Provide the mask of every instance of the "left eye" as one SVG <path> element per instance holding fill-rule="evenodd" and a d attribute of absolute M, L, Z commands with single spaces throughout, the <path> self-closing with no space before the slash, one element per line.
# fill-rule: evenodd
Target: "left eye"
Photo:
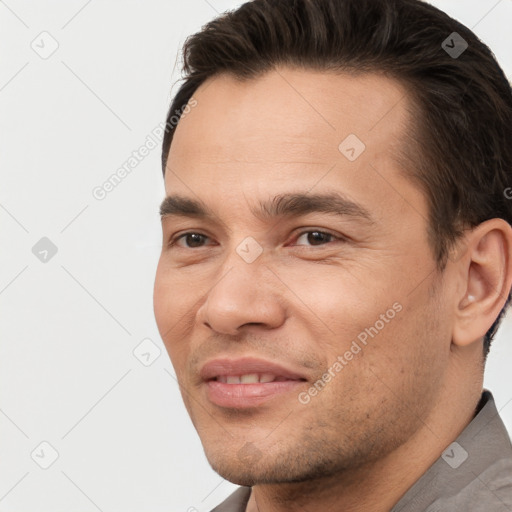
<path fill-rule="evenodd" d="M 314 246 L 324 245 L 334 239 L 339 239 L 339 238 L 330 233 L 317 230 L 312 230 L 301 233 L 297 239 L 298 242 L 302 237 L 306 237 L 307 242 Z"/>

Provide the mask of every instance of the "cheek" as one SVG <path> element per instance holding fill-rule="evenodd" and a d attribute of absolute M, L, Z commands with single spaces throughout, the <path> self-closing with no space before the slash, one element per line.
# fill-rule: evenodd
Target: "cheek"
<path fill-rule="evenodd" d="M 326 339 L 337 340 L 338 349 L 342 350 L 345 342 L 350 342 L 354 336 L 377 321 L 381 313 L 385 313 L 392 306 L 394 297 L 388 291 L 391 287 L 382 282 L 376 287 L 373 280 L 365 276 L 365 272 L 355 266 L 348 268 L 344 266 L 331 267 L 327 265 L 320 265 L 298 272 L 290 270 L 279 272 L 284 282 L 292 284 L 293 295 L 289 295 L 291 301 L 300 309 L 306 308 L 304 312 L 311 320 L 326 332 Z"/>
<path fill-rule="evenodd" d="M 199 287 L 191 285 L 193 278 L 181 275 L 179 270 L 170 268 L 163 257 L 159 262 L 156 272 L 153 297 L 154 316 L 162 339 L 176 371 L 180 370 L 182 366 L 181 362 L 187 355 L 190 348 L 189 339 L 191 330 L 193 326 L 195 306 L 199 297 L 198 292 Z"/>
<path fill-rule="evenodd" d="M 175 347 L 174 341 L 180 336 L 180 332 L 183 328 L 182 324 L 185 318 L 184 303 L 182 291 L 176 284 L 175 274 L 167 269 L 165 264 L 160 261 L 157 268 L 155 279 L 153 299 L 154 315 L 161 337 L 172 359 L 172 352 L 171 347 Z"/>
<path fill-rule="evenodd" d="M 374 372 L 380 376 L 380 367 L 389 377 L 400 378 L 401 369 L 416 358 L 415 353 L 418 349 L 409 339 L 411 335 L 417 336 L 417 327 L 409 315 L 410 300 L 400 287 L 400 283 L 384 273 L 379 281 L 375 281 L 375 276 L 369 273 L 344 272 L 340 269 L 332 269 L 328 272 L 320 267 L 314 272 L 309 272 L 307 281 L 303 278 L 296 281 L 295 294 L 301 299 L 293 301 L 302 309 L 301 302 L 307 306 L 303 313 L 298 313 L 304 322 L 307 317 L 312 348 L 323 355 L 328 367 L 338 376 L 330 391 L 355 388 L 351 393 L 355 396 L 357 388 L 368 386 L 372 388 L 380 382 Z M 373 393 L 372 389 L 366 389 L 367 393 Z M 333 365 L 338 361 L 337 371 Z"/>
<path fill-rule="evenodd" d="M 172 267 L 166 260 L 165 254 L 159 260 L 155 277 L 153 301 L 156 320 L 159 325 L 176 323 L 183 314 L 186 309 L 190 309 L 193 299 L 193 295 L 197 289 L 194 282 L 198 280 L 194 276 L 184 272 L 180 269 Z"/>
<path fill-rule="evenodd" d="M 164 311 L 169 311 L 169 302 L 170 296 L 169 289 L 169 285 L 166 281 L 166 274 L 163 270 L 162 260 L 160 260 L 157 267 L 153 292 L 153 306 L 156 322 L 162 336 L 162 338 L 164 333 L 163 330 L 167 316 Z"/>

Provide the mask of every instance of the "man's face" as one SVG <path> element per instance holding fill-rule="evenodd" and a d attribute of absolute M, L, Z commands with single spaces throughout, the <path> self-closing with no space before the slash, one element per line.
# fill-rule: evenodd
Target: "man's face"
<path fill-rule="evenodd" d="M 156 319 L 180 384 L 183 398 L 213 469 L 237 484 L 302 481 L 356 467 L 380 458 L 408 440 L 422 425 L 442 385 L 451 336 L 449 310 L 444 307 L 442 285 L 432 294 L 437 277 L 432 252 L 427 240 L 427 204 L 424 195 L 401 174 L 395 159 L 409 121 L 405 92 L 399 84 L 382 76 L 333 74 L 283 68 L 242 83 L 226 75 L 208 81 L 193 95 L 197 103 L 180 122 L 172 142 L 165 178 L 166 194 L 201 203 L 208 213 L 204 217 L 176 203 L 168 203 L 163 220 L 163 248 L 156 276 L 154 302 Z M 352 203 L 338 205 L 337 213 L 316 196 L 336 196 Z"/>

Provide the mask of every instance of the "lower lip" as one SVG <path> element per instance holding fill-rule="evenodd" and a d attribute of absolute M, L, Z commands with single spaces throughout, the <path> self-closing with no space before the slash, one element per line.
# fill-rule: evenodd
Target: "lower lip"
<path fill-rule="evenodd" d="M 304 384 L 304 381 L 296 380 L 291 380 L 265 383 L 243 384 L 228 384 L 213 380 L 206 382 L 208 399 L 213 403 L 221 407 L 230 408 L 247 408 L 259 406 L 271 399 L 291 391 L 296 390 L 298 386 Z"/>

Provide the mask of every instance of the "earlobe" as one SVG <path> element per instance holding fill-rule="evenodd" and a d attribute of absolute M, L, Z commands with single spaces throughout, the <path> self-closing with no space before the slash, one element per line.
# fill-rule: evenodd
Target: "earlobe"
<path fill-rule="evenodd" d="M 468 240 L 466 254 L 454 264 L 460 267 L 458 274 L 464 282 L 458 289 L 465 290 L 462 298 L 457 299 L 452 337 L 452 342 L 460 347 L 469 345 L 476 341 L 481 339 L 490 328 L 504 306 L 512 284 L 512 228 L 505 220 L 496 218 L 483 222 L 466 235 Z"/>

